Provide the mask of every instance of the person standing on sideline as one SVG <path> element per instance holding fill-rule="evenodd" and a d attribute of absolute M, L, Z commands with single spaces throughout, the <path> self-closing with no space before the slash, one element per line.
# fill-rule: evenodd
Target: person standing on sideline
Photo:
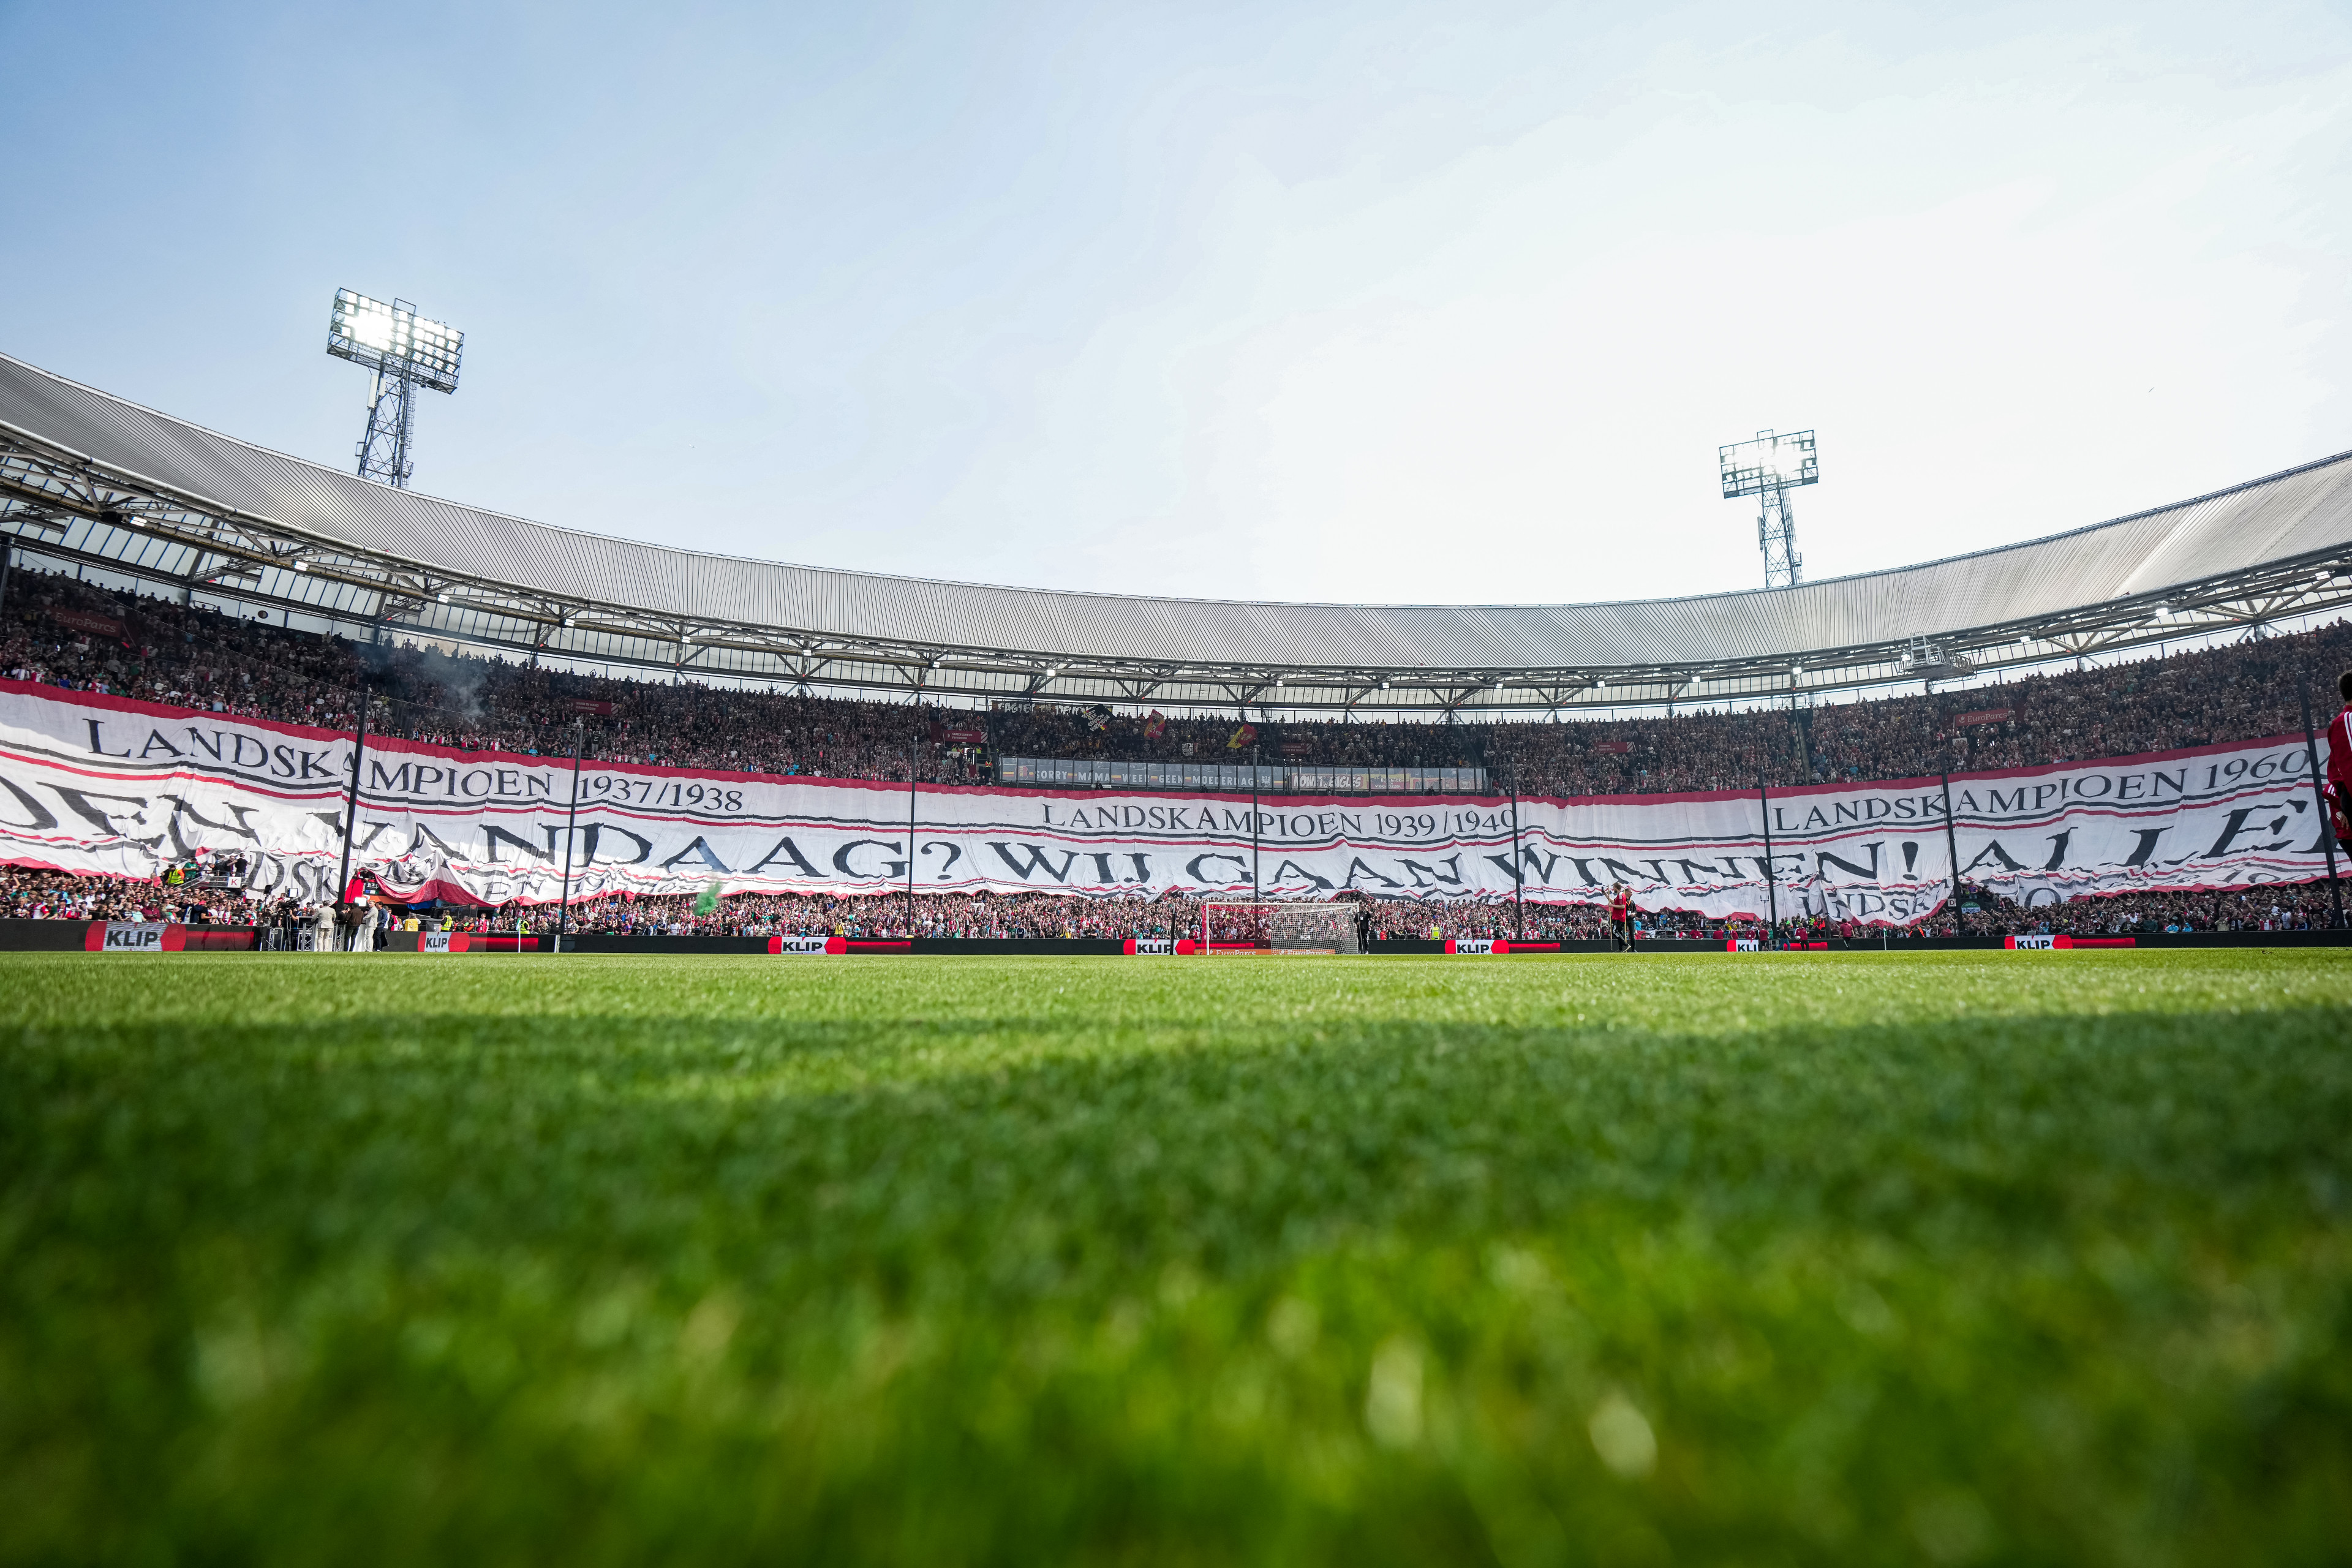
<path fill-rule="evenodd" d="M 1612 942 L 1617 951 L 1633 952 L 1632 900 L 1630 891 L 1622 882 L 1612 885 L 1608 908 Z"/>
<path fill-rule="evenodd" d="M 2328 723 L 2326 736 L 2326 795 L 2332 820 L 2333 830 L 2340 845 L 2352 850 L 2352 670 L 2339 675 L 2338 689 L 2343 706 Z"/>

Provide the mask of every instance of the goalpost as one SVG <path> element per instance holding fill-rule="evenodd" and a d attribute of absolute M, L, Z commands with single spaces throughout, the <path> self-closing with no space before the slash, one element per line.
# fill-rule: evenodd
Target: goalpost
<path fill-rule="evenodd" d="M 1353 904 L 1269 900 L 1203 902 L 1199 951 L 1211 955 L 1245 954 L 1265 950 L 1273 953 L 1353 954 L 1360 952 L 1356 908 Z"/>

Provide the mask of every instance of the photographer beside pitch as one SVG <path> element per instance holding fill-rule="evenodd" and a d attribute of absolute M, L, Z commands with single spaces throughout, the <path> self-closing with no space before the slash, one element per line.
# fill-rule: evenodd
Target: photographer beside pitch
<path fill-rule="evenodd" d="M 2339 845 L 2352 852 L 2352 670 L 2339 675 L 2338 689 L 2342 706 L 2327 725 L 2326 739 L 2326 784 L 2323 792 L 2332 820 L 2332 828 Z"/>

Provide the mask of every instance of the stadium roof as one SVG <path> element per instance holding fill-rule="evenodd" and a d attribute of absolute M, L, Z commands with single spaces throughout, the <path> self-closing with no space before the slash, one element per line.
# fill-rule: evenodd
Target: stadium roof
<path fill-rule="evenodd" d="M 1318 605 L 1193 600 L 975 585 L 739 559 L 565 530 L 386 486 L 204 429 L 0 355 L 0 521 L 38 552 L 104 563 L 184 587 L 578 660 L 624 662 L 734 679 L 982 698 L 1032 697 L 1314 709 L 1527 710 L 1673 700 L 1692 702 L 1910 679 L 2178 638 L 2326 608 L 2352 596 L 2352 453 L 2195 499 L 2022 544 L 1790 588 L 1591 604 L 1458 606 Z"/>

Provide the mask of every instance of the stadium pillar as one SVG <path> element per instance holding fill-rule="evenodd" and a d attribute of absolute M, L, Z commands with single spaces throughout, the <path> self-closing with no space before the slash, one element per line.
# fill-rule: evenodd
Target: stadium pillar
<path fill-rule="evenodd" d="M 572 872 L 585 720 L 574 717 L 575 739 L 572 795 L 568 811 L 565 838 L 565 857 L 556 937 L 552 950 L 561 952 L 569 922 L 569 885 Z"/>
<path fill-rule="evenodd" d="M 1952 910 L 1956 935 L 1959 934 L 1960 905 L 1960 871 L 1958 858 L 1956 832 L 1948 771 L 1941 774 L 1943 800 L 1949 860 Z"/>
<path fill-rule="evenodd" d="M 5 610 L 6 593 L 13 566 L 14 548 L 13 535 L 0 541 L 0 610 Z"/>
<path fill-rule="evenodd" d="M 917 781 L 917 748 L 911 745 L 908 750 L 909 770 L 909 826 L 907 858 L 907 883 L 908 932 L 910 939 L 915 935 L 915 882 Z"/>
<path fill-rule="evenodd" d="M 369 691 L 367 683 L 363 678 L 361 683 L 361 709 L 344 816 L 340 869 L 335 890 L 335 901 L 341 903 L 350 883 L 353 829 L 355 825 L 356 803 L 366 740 L 369 711 Z"/>
<path fill-rule="evenodd" d="M 1523 891 L 1525 865 L 1521 858 L 1517 791 L 1514 787 L 1511 791 L 1512 858 L 1515 903 L 1515 929 L 1514 941 L 1525 941 Z"/>
<path fill-rule="evenodd" d="M 1765 853 L 1762 865 L 1768 889 L 1768 951 L 1778 937 L 1777 881 L 1771 862 L 1772 858 L 1769 793 L 1759 773 L 1759 790 Z"/>
<path fill-rule="evenodd" d="M 2320 818 L 2320 838 L 2326 856 L 2332 911 L 2332 928 L 2341 929 L 2345 922 L 2335 847 L 2334 826 L 2317 758 L 2317 746 L 2306 683 L 2299 673 L 2294 677 L 2302 712 L 2312 781 Z"/>

